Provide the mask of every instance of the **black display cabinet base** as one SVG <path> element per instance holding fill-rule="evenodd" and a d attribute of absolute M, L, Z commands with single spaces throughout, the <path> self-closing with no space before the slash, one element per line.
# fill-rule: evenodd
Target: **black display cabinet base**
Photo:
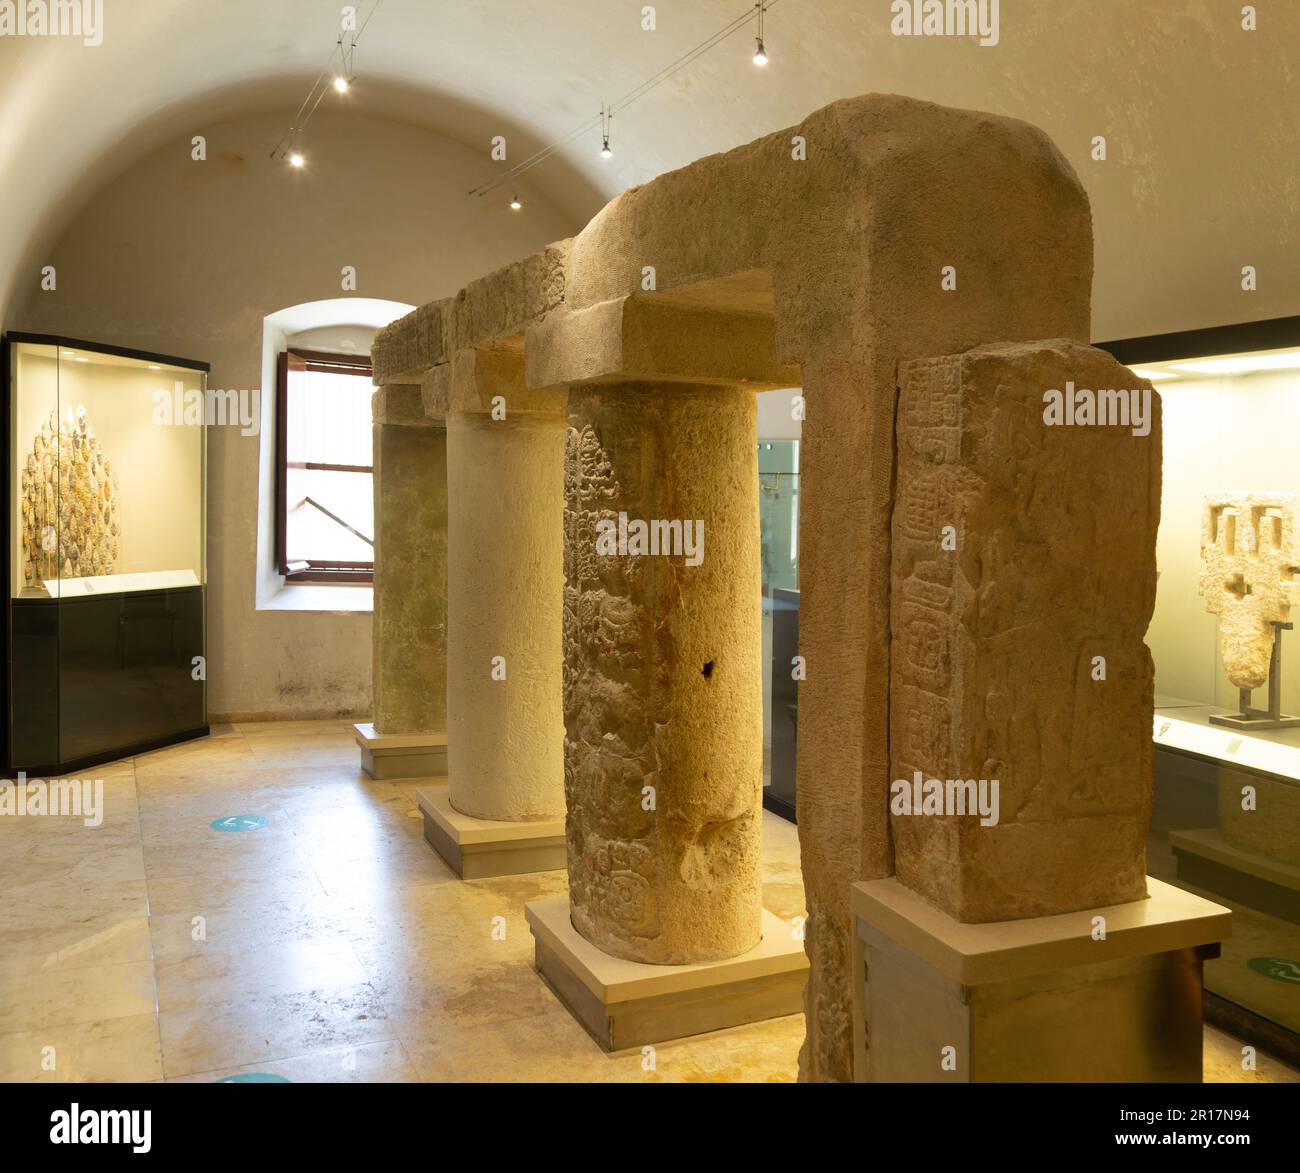
<path fill-rule="evenodd" d="M 194 679 L 194 658 L 204 653 L 205 588 L 199 586 L 62 599 L 42 598 L 15 599 L 11 605 L 11 723 L 7 766 L 9 774 L 63 774 L 209 734 L 204 681 Z"/>

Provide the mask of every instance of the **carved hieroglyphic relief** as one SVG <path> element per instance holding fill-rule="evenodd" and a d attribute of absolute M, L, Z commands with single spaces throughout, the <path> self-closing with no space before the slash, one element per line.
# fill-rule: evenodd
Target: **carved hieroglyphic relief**
<path fill-rule="evenodd" d="M 82 405 L 68 408 L 62 419 L 55 411 L 43 422 L 21 469 L 23 581 L 28 588 L 38 587 L 46 580 L 111 574 L 119 553 L 121 526 L 118 509 L 118 483 Z"/>
<path fill-rule="evenodd" d="M 642 787 L 657 783 L 657 756 L 653 732 L 657 715 L 642 703 L 655 694 L 646 678 L 654 659 L 648 644 L 653 635 L 647 614 L 634 596 L 646 567 L 644 558 L 596 555 L 597 523 L 616 518 L 627 497 L 614 472 L 596 424 L 579 412 L 571 414 L 566 457 L 564 638 L 565 773 L 570 890 L 575 926 L 592 941 L 619 940 L 628 956 L 652 949 L 660 927 L 655 895 L 658 821 L 642 808 Z"/>
<path fill-rule="evenodd" d="M 982 348 L 959 356 L 906 363 L 900 375 L 892 561 L 890 749 L 891 779 L 998 781 L 1000 807 L 996 824 L 958 815 L 894 813 L 891 822 L 899 879 L 960 920 L 985 921 L 1046 914 L 1139 898 L 1145 891 L 1142 849 L 1150 800 L 1152 669 L 1143 638 L 1154 600 L 1154 535 L 1158 519 L 1159 431 L 1143 439 L 1122 428 L 1073 429 L 1045 426 L 1041 396 L 1067 370 L 1093 386 L 1124 386 L 1133 376 L 1104 353 L 1064 341 Z"/>
<path fill-rule="evenodd" d="M 1202 516 L 1201 553 L 1205 564 L 1199 585 L 1207 610 L 1218 617 L 1222 660 L 1229 679 L 1239 688 L 1254 689 L 1267 684 L 1277 624 L 1288 622 L 1300 588 L 1300 538 L 1296 526 L 1300 495 L 1226 492 L 1206 496 Z"/>

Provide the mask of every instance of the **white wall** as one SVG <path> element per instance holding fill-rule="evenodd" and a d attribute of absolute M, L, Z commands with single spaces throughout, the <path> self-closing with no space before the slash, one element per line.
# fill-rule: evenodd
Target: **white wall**
<path fill-rule="evenodd" d="M 263 383 L 263 326 L 266 315 L 302 303 L 342 296 L 340 269 L 347 264 L 358 269 L 357 295 L 417 304 L 453 293 L 470 280 L 580 228 L 524 184 L 525 211 L 516 215 L 465 194 L 482 175 L 482 155 L 414 126 L 344 112 L 324 113 L 313 121 L 310 165 L 299 173 L 267 157 L 288 117 L 283 112 L 195 129 L 208 137 L 208 161 L 191 162 L 188 137 L 155 152 L 94 196 L 51 253 L 60 275 L 57 292 L 32 294 L 14 327 L 210 361 L 212 388 L 260 388 Z M 213 715 L 264 716 L 366 715 L 370 704 L 370 615 L 258 610 L 255 604 L 260 437 L 215 427 L 209 436 L 209 704 Z"/>

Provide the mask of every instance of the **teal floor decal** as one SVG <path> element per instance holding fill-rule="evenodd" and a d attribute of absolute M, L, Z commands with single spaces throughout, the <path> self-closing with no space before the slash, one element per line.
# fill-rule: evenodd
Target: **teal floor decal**
<path fill-rule="evenodd" d="M 210 827 L 215 830 L 225 832 L 242 832 L 267 827 L 267 820 L 264 816 L 250 815 L 235 815 L 216 819 L 210 823 Z"/>

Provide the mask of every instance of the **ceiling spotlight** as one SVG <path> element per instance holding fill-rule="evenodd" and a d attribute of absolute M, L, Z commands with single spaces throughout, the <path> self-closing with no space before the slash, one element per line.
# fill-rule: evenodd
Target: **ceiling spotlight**
<path fill-rule="evenodd" d="M 510 205 L 509 205 L 511 209 L 516 211 L 520 210 L 523 205 L 516 194 L 512 199 Z"/>
<path fill-rule="evenodd" d="M 341 94 L 347 93 L 350 87 L 348 79 L 340 75 L 335 78 L 333 84 L 336 91 Z"/>
<path fill-rule="evenodd" d="M 293 151 L 288 157 L 289 164 L 296 168 L 300 168 L 304 166 L 305 162 L 304 156 L 299 151 Z"/>
<path fill-rule="evenodd" d="M 760 37 L 757 41 L 757 47 L 753 59 L 754 65 L 763 66 L 767 64 L 769 59 L 766 53 L 764 42 Z"/>

